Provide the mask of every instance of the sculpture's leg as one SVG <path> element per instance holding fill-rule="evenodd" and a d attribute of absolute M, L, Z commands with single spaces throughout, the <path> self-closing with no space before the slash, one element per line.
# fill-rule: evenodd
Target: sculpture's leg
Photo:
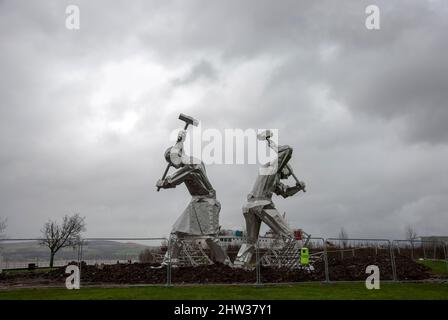
<path fill-rule="evenodd" d="M 294 239 L 294 233 L 288 225 L 284 218 L 281 216 L 275 207 L 267 207 L 261 211 L 257 212 L 257 216 L 265 223 L 270 227 L 273 232 L 287 239 Z"/>
<path fill-rule="evenodd" d="M 301 247 L 294 237 L 294 233 L 288 225 L 284 218 L 278 212 L 273 205 L 267 206 L 260 212 L 258 214 L 261 220 L 268 225 L 275 234 L 279 235 L 283 239 L 284 243 L 280 250 L 275 255 L 275 264 L 278 264 L 279 267 L 287 267 L 289 268 L 298 265 L 300 248 Z"/>
<path fill-rule="evenodd" d="M 177 265 L 178 261 L 179 254 L 182 248 L 182 242 L 179 236 L 175 233 L 171 233 L 170 238 L 169 245 L 166 253 L 163 260 L 162 264 L 166 265 L 169 261 L 171 256 L 171 264 L 173 265 Z"/>
<path fill-rule="evenodd" d="M 260 218 L 255 214 L 256 209 L 252 208 L 251 209 L 247 209 L 243 212 L 246 222 L 246 243 L 243 243 L 238 253 L 234 263 L 234 267 L 248 267 L 251 262 L 253 255 L 255 251 L 255 246 L 257 242 L 260 228 L 261 222 Z"/>
<path fill-rule="evenodd" d="M 219 238 L 215 236 L 216 237 L 206 238 L 206 240 L 205 240 L 208 246 L 213 254 L 213 256 L 217 262 L 219 262 L 229 266 L 233 266 L 228 256 L 224 250 L 220 245 L 219 242 Z"/>

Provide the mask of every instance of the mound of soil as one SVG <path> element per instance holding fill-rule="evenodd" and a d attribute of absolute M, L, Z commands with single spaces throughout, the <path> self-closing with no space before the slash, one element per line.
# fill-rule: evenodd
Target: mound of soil
<path fill-rule="evenodd" d="M 365 272 L 367 265 L 375 265 L 379 267 L 380 273 L 380 278 L 384 280 L 393 280 L 393 273 L 391 260 L 389 255 L 385 254 L 384 255 L 380 255 L 357 257 L 359 256 L 349 257 L 342 259 L 333 257 L 328 259 L 329 269 L 329 276 L 330 280 L 343 280 L 347 281 L 358 280 L 365 280 L 368 275 Z M 402 280 L 421 280 L 428 279 L 431 277 L 429 268 L 418 263 L 405 256 L 396 256 L 395 261 L 396 265 L 397 279 Z"/>
<path fill-rule="evenodd" d="M 125 264 L 105 265 L 101 267 L 82 264 L 81 269 L 81 283 L 86 284 L 165 284 L 167 279 L 167 267 L 157 268 L 155 264 L 145 263 L 135 263 L 133 264 Z M 178 284 L 235 283 L 256 283 L 256 270 L 250 271 L 231 268 L 220 263 L 208 266 L 172 268 L 171 283 Z M 365 272 L 367 265 L 377 265 L 380 269 L 380 277 L 385 280 L 393 278 L 390 257 L 385 255 L 366 256 L 341 258 L 329 257 L 328 261 L 330 281 L 365 280 L 368 275 Z M 269 267 L 261 267 L 261 282 L 270 283 L 312 281 L 325 281 L 325 275 L 324 260 L 318 260 L 313 265 L 314 270 L 302 269 L 291 270 Z M 67 274 L 65 274 L 65 266 L 48 272 L 36 272 L 4 273 L 0 274 L 0 285 L 4 286 L 13 285 L 34 285 L 38 284 L 49 285 L 64 285 Z M 417 263 L 405 256 L 396 256 L 397 276 L 399 280 L 418 280 L 429 279 L 431 276 L 427 267 Z"/>

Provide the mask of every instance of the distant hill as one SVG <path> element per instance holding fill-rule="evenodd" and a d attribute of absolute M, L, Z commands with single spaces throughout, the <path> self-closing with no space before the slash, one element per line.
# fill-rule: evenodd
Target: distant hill
<path fill-rule="evenodd" d="M 144 250 L 156 247 L 161 244 L 152 241 L 151 246 L 132 242 L 125 242 L 102 240 L 100 241 L 88 241 L 82 248 L 82 255 L 84 260 L 95 259 L 115 259 L 119 260 L 128 259 L 134 259 Z M 0 252 L 4 259 L 11 261 L 21 261 L 37 259 L 42 260 L 47 260 L 49 257 L 49 250 L 47 247 L 40 245 L 37 241 L 19 242 L 10 243 L 6 242 L 0 243 Z M 78 248 L 63 248 L 56 255 L 56 259 L 64 259 L 62 260 L 72 259 L 76 260 L 78 256 Z"/>

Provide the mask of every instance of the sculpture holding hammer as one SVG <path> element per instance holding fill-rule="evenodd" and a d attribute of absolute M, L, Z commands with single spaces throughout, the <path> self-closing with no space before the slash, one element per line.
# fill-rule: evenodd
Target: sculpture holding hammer
<path fill-rule="evenodd" d="M 294 241 L 294 234 L 284 219 L 277 210 L 272 200 L 273 193 L 283 196 L 284 198 L 292 196 L 301 190 L 305 192 L 305 183 L 297 179 L 288 163 L 292 156 L 293 149 L 289 145 L 278 146 L 271 139 L 273 134 L 271 130 L 267 130 L 258 135 L 258 139 L 267 142 L 268 146 L 277 153 L 277 157 L 262 168 L 264 174 L 259 174 L 251 192 L 248 196 L 246 205 L 243 208 L 243 214 L 246 221 L 246 229 L 247 235 L 245 243 L 243 243 L 234 262 L 234 267 L 251 268 L 252 259 L 258 239 L 261 223 L 262 222 L 268 225 L 272 231 L 287 241 Z M 280 180 L 287 179 L 291 175 L 295 180 L 296 184 L 293 186 L 284 185 Z"/>
<path fill-rule="evenodd" d="M 180 113 L 179 119 L 185 122 L 185 128 L 179 132 L 176 144 L 165 151 L 165 158 L 168 164 L 163 176 L 157 183 L 157 190 L 170 188 L 174 188 L 183 182 L 192 196 L 192 200 L 182 214 L 173 225 L 171 233 L 171 245 L 164 259 L 163 264 L 167 264 L 170 258 L 173 265 L 177 264 L 180 252 L 183 244 L 183 240 L 198 238 L 204 239 L 216 261 L 229 265 L 232 263 L 220 245 L 218 236 L 219 230 L 219 214 L 221 207 L 220 203 L 216 198 L 216 193 L 211 184 L 207 176 L 204 164 L 197 159 L 185 155 L 183 146 L 186 136 L 186 130 L 190 124 L 196 126 L 198 125 L 198 120 Z M 178 170 L 171 175 L 166 176 L 171 166 Z"/>

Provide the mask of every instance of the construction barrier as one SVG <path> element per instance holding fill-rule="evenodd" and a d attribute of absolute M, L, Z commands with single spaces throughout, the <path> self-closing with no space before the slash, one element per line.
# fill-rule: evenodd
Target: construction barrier
<path fill-rule="evenodd" d="M 447 243 L 436 241 L 372 239 L 306 238 L 289 243 L 275 242 L 272 238 L 260 237 L 256 245 L 252 267 L 247 270 L 231 268 L 225 265 L 213 263 L 213 253 L 207 244 L 206 237 L 193 237 L 184 241 L 176 262 L 171 255 L 175 245 L 174 238 L 157 238 L 82 238 L 74 245 L 57 251 L 53 262 L 54 268 L 48 270 L 50 250 L 42 244 L 44 239 L 0 239 L 0 269 L 3 273 L 0 278 L 0 287 L 16 284 L 25 286 L 29 283 L 37 284 L 63 285 L 66 277 L 64 266 L 73 264 L 79 267 L 81 284 L 154 284 L 170 286 L 178 284 L 186 284 L 241 283 L 259 285 L 270 283 L 277 283 L 315 281 L 323 282 L 348 281 L 363 281 L 367 278 L 366 269 L 369 265 L 379 266 L 381 280 L 397 280 L 401 281 L 427 279 L 428 271 L 423 264 L 433 261 L 445 263 L 448 272 L 448 250 Z M 239 249 L 234 242 L 235 238 L 232 234 L 228 239 L 219 240 L 233 262 Z M 244 242 L 242 237 L 238 243 Z M 418 263 L 408 263 L 413 260 Z M 22 271 L 24 276 L 20 277 Z"/>
<path fill-rule="evenodd" d="M 42 244 L 45 240 L 37 238 L 33 239 L 1 239 L 0 244 L 8 243 L 8 245 L 3 245 L 1 251 L 0 268 L 6 275 L 15 272 L 17 281 L 28 281 L 38 285 L 39 281 L 56 285 L 64 285 L 66 276 L 64 266 L 75 265 L 79 268 L 81 284 L 113 283 L 134 284 L 163 284 L 170 285 L 170 273 L 169 266 L 160 266 L 161 258 L 166 250 L 168 239 L 164 238 L 86 238 L 80 239 L 72 246 L 60 249 L 55 255 L 52 269 L 49 269 L 49 263 L 50 250 Z M 23 273 L 24 277 L 21 280 L 20 273 L 31 269 L 36 271 L 32 273 Z M 44 272 L 49 273 L 45 279 L 38 276 Z"/>
<path fill-rule="evenodd" d="M 259 240 L 258 245 L 256 265 L 257 271 L 257 285 L 264 283 L 284 283 L 304 281 L 318 281 L 323 282 L 328 281 L 328 267 L 325 242 L 324 238 L 312 238 L 310 237 L 303 241 L 299 241 L 285 242 L 279 239 L 278 243 L 274 243 L 270 248 L 261 248 Z M 302 250 L 303 248 L 307 256 L 308 263 L 303 264 Z"/>
<path fill-rule="evenodd" d="M 439 261 L 445 263 L 446 270 L 448 273 L 448 266 L 447 243 L 442 241 L 433 241 L 411 240 L 393 240 L 393 250 L 397 267 L 397 280 L 404 281 L 410 278 L 415 279 L 415 273 L 419 270 L 408 270 L 406 263 L 397 263 L 398 262 L 404 259 L 410 259 L 423 265 L 428 261 Z"/>
<path fill-rule="evenodd" d="M 366 268 L 370 265 L 375 265 L 379 267 L 381 275 L 381 279 L 386 280 L 396 280 L 396 274 L 395 263 L 391 241 L 387 239 L 354 239 L 332 238 L 326 238 L 329 269 L 329 281 L 360 281 L 366 278 Z"/>
<path fill-rule="evenodd" d="M 194 236 L 183 238 L 177 262 L 174 258 L 172 261 L 171 276 L 171 285 L 190 283 L 188 284 L 195 284 L 233 283 L 252 284 L 257 283 L 258 275 L 256 266 L 252 269 L 247 270 L 243 269 L 236 269 L 221 263 L 214 263 L 213 261 L 220 260 L 218 255 L 224 254 L 229 256 L 230 261 L 234 261 L 238 252 L 238 248 L 233 247 L 232 242 L 223 240 L 231 239 L 235 236 L 231 235 L 230 236 L 220 237 L 217 243 L 215 238 L 208 236 Z M 170 245 L 175 249 L 176 243 L 175 236 L 170 239 Z M 211 246 L 220 246 L 223 250 L 214 251 Z M 254 261 L 258 252 L 258 248 L 255 248 L 254 257 Z"/>

